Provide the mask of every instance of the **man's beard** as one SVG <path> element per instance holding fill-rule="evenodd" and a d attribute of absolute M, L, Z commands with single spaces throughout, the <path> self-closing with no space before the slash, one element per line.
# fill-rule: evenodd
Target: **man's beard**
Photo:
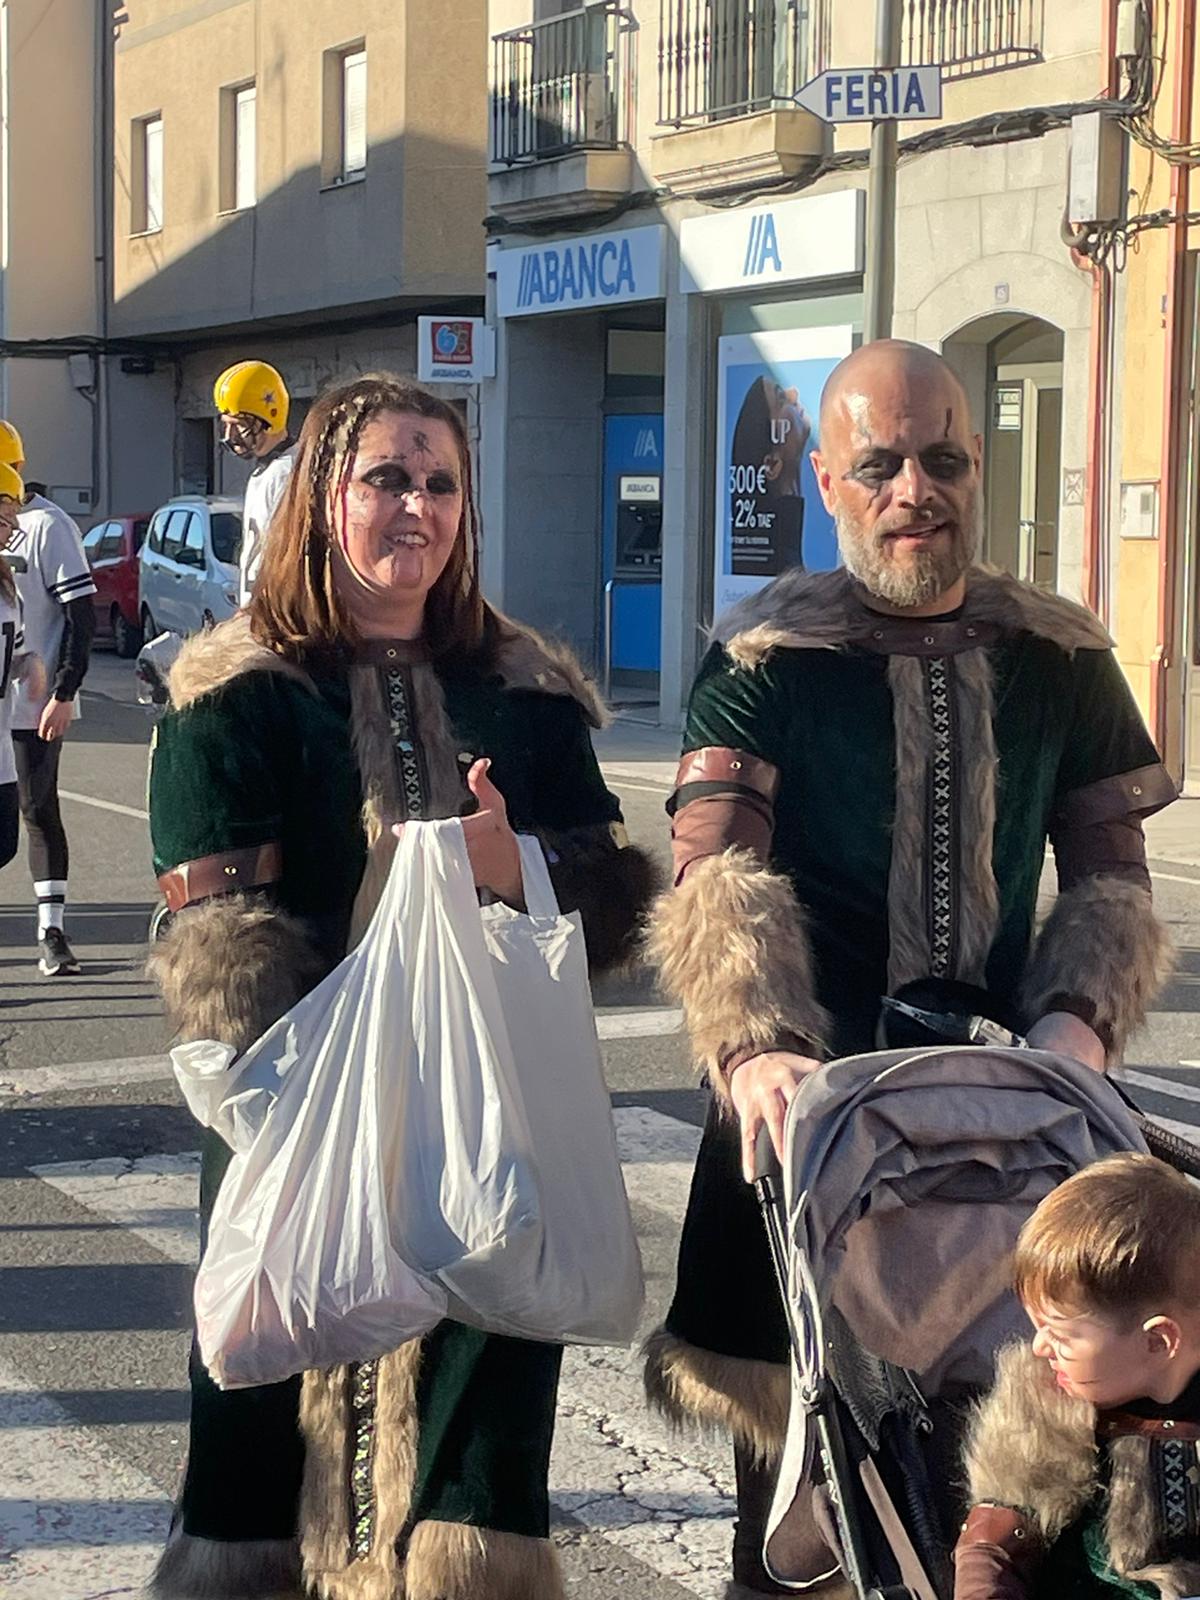
<path fill-rule="evenodd" d="M 948 542 L 943 541 L 939 547 L 915 550 L 903 563 L 894 557 L 892 540 L 886 536 L 864 537 L 845 509 L 839 506 L 834 515 L 838 544 L 846 568 L 872 597 L 897 608 L 908 609 L 934 601 L 949 591 L 970 567 L 982 542 L 983 518 L 982 496 L 974 495 L 961 522 L 954 525 Z"/>

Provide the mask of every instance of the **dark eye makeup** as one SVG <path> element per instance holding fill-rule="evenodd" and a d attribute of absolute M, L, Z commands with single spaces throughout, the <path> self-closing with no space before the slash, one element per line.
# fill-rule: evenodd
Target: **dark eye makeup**
<path fill-rule="evenodd" d="M 850 479 L 873 485 L 880 485 L 894 479 L 904 466 L 904 458 L 897 452 L 876 452 L 857 462 L 845 476 Z M 962 476 L 971 464 L 965 452 L 936 445 L 921 453 L 919 458 L 924 471 L 934 479 L 950 482 Z"/>
<path fill-rule="evenodd" d="M 371 469 L 363 475 L 363 482 L 371 487 L 395 494 L 404 493 L 413 487 L 412 475 L 403 467 L 394 463 L 384 463 Z M 428 494 L 435 497 L 451 496 L 457 493 L 459 488 L 457 476 L 449 469 L 434 471 L 427 476 L 424 487 Z"/>

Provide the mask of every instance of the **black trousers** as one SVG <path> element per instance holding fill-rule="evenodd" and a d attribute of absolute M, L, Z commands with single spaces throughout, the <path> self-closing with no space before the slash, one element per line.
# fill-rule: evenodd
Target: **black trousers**
<path fill-rule="evenodd" d="M 51 880 L 65 881 L 68 877 L 69 849 L 59 807 L 58 780 L 61 740 L 43 741 L 35 730 L 15 730 L 13 736 L 20 809 L 27 830 L 30 869 L 35 882 Z"/>
<path fill-rule="evenodd" d="M 0 867 L 7 865 L 16 856 L 19 834 L 19 817 L 18 784 L 14 781 L 6 784 L 0 784 Z"/>

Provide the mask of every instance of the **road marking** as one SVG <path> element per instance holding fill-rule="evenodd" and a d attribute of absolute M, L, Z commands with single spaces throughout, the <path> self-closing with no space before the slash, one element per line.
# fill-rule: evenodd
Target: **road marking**
<path fill-rule="evenodd" d="M 728 1448 L 719 1441 L 689 1440 L 684 1444 L 668 1423 L 645 1408 L 640 1359 L 638 1350 L 575 1348 L 566 1351 L 551 1469 L 551 1497 L 556 1508 L 699 1600 L 717 1600 L 727 1582 L 730 1527 L 736 1509 Z M 172 1261 L 192 1266 L 198 1254 L 198 1153 L 131 1158 L 110 1158 L 43 1164 L 31 1169 L 34 1174 L 103 1221 L 117 1224 Z M 700 1129 L 643 1106 L 631 1105 L 614 1110 L 618 1147 L 632 1204 L 666 1214 L 677 1227 L 684 1211 Z M 44 1600 L 49 1594 L 94 1595 L 102 1586 L 94 1575 L 110 1573 L 105 1551 L 87 1546 L 78 1553 L 95 1587 L 88 1592 L 84 1573 L 55 1589 L 15 1591 L 15 1600 Z M 55 1447 L 66 1455 L 85 1430 L 64 1412 L 55 1427 Z M 144 1578 L 154 1552 L 142 1549 L 133 1579 Z M 14 1545 L 33 1537 L 22 1520 L 9 1540 Z M 0 1543 L 5 1533 L 5 1507 L 0 1503 Z M 126 1567 L 114 1566 L 121 1582 L 127 1581 Z M 16 1452 L 23 1449 L 24 1431 L 17 1438 Z M 78 1491 L 80 1501 L 97 1497 Z"/>
<path fill-rule="evenodd" d="M 1186 877 L 1174 874 L 1162 872 L 1154 868 L 1150 868 L 1151 878 L 1200 887 L 1200 876 L 1194 877 Z"/>
<path fill-rule="evenodd" d="M 597 1036 L 602 1040 L 647 1038 L 674 1035 L 682 1029 L 683 1014 L 681 1009 L 660 1007 L 596 1013 Z"/>
<path fill-rule="evenodd" d="M 172 1079 L 174 1075 L 170 1060 L 166 1055 L 147 1057 L 47 1065 L 34 1068 L 14 1069 L 0 1069 L 0 1097 L 6 1094 L 25 1095 Z"/>
<path fill-rule="evenodd" d="M 0 1095 L 34 1095 L 66 1090 L 79 1090 L 130 1083 L 160 1081 L 174 1076 L 169 1056 L 160 1056 L 48 1065 L 31 1068 L 0 1069 Z M 597 1034 L 602 1041 L 668 1037 L 679 1033 L 684 1020 L 679 1008 L 647 1007 L 599 1012 L 596 1017 Z"/>
<path fill-rule="evenodd" d="M 0 1361 L 0 1434 L 6 1443 L 0 1453 L 0 1586 L 6 1600 L 82 1600 L 139 1595 L 168 1531 L 171 1501 L 156 1484 L 108 1449 L 49 1397 L 29 1389 L 19 1374 Z"/>
<path fill-rule="evenodd" d="M 1182 1081 L 1166 1079 L 1137 1070 L 1121 1068 L 1114 1075 L 1118 1081 L 1133 1087 L 1191 1102 L 1200 1104 L 1200 1087 Z M 1200 1065 L 1193 1062 L 1180 1062 L 1185 1067 Z"/>
<path fill-rule="evenodd" d="M 143 821 L 149 822 L 149 815 L 147 811 L 61 789 L 58 793 L 60 798 Z"/>

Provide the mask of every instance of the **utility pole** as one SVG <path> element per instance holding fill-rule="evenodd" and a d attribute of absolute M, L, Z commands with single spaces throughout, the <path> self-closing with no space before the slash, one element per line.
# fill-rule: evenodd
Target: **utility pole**
<path fill-rule="evenodd" d="M 877 119 L 872 126 L 868 191 L 864 323 L 864 342 L 891 337 L 894 307 L 898 144 L 898 121 Z M 901 0 L 876 0 L 876 68 L 887 69 L 898 66 L 901 50 Z"/>

